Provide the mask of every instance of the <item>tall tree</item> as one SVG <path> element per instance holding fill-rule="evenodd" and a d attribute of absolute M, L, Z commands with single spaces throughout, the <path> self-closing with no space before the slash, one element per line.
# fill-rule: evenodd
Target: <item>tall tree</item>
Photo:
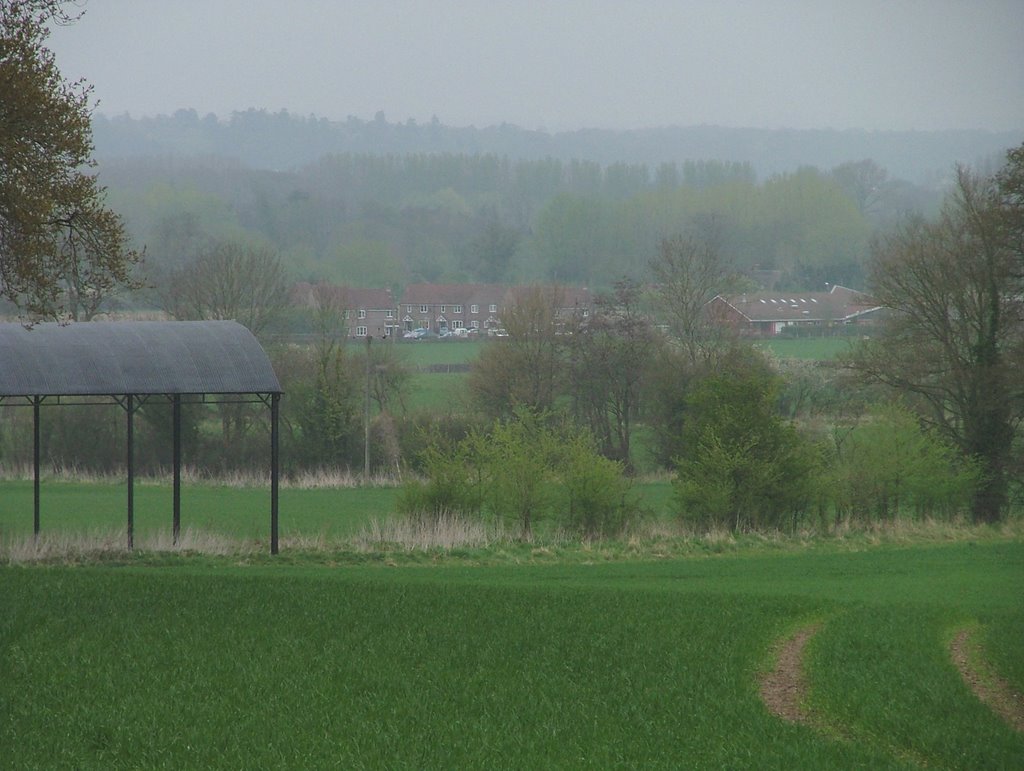
<path fill-rule="evenodd" d="M 1021 306 L 1022 286 L 1018 246 L 1023 228 L 1019 198 L 1009 197 L 1005 180 L 1018 178 L 1024 153 L 1013 151 L 1006 169 L 993 180 L 981 180 L 963 168 L 958 173 L 956 188 L 938 221 L 911 220 L 877 246 L 871 267 L 871 289 L 878 303 L 890 309 L 891 315 L 877 340 L 863 346 L 851 364 L 869 379 L 886 384 L 915 398 L 925 418 L 977 463 L 983 477 L 971 508 L 977 521 L 997 521 L 1003 513 L 1008 497 L 1008 478 L 1016 431 L 1024 414 L 1024 391 L 1019 374 L 1024 364 L 1024 317 Z"/>
<path fill-rule="evenodd" d="M 133 285 L 132 270 L 141 256 L 129 248 L 121 219 L 104 206 L 105 191 L 94 176 L 83 170 L 93 166 L 90 115 L 91 88 L 81 81 L 68 82 L 61 76 L 52 53 L 45 46 L 49 24 L 71 23 L 78 17 L 67 14 L 60 0 L 5 0 L 0 5 L 0 294 L 34 317 L 90 318 L 114 288 Z"/>
<path fill-rule="evenodd" d="M 267 248 L 249 247 L 231 242 L 215 242 L 203 248 L 188 262 L 179 268 L 171 271 L 157 290 L 165 311 L 177 319 L 231 319 L 239 321 L 257 335 L 284 309 L 288 302 L 286 276 L 279 257 Z"/>
<path fill-rule="evenodd" d="M 539 412 L 552 409 L 563 385 L 565 364 L 558 326 L 568 319 L 560 319 L 559 311 L 565 304 L 564 291 L 557 287 L 531 286 L 519 292 L 503 312 L 502 320 L 509 337 L 490 341 L 482 350 L 470 372 L 469 387 L 477 405 L 490 417 L 507 417 L 519 406 Z"/>
<path fill-rule="evenodd" d="M 621 462 L 631 470 L 631 440 L 634 421 L 638 413 L 642 386 L 661 339 L 640 307 L 640 288 L 634 281 L 617 281 L 613 293 L 598 298 L 596 311 L 587 318 L 582 319 L 570 337 L 570 372 L 572 395 L 575 411 L 582 422 L 589 427 L 605 457 Z"/>
<path fill-rule="evenodd" d="M 727 292 L 736 280 L 720 253 L 712 227 L 703 236 L 679 235 L 662 240 L 657 254 L 650 265 L 655 281 L 655 296 L 663 316 L 668 321 L 672 335 L 682 352 L 687 363 L 692 367 L 708 363 L 715 358 L 731 336 L 727 327 L 718 323 L 706 311 L 707 303 L 719 293 Z"/>

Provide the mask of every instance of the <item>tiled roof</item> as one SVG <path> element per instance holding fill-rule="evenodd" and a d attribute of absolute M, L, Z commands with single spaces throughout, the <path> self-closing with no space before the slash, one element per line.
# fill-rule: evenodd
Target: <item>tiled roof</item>
<path fill-rule="evenodd" d="M 293 302 L 307 305 L 312 304 L 314 295 L 324 293 L 336 306 L 350 310 L 362 309 L 369 310 L 387 310 L 396 308 L 390 289 L 358 288 L 329 284 L 323 284 L 313 285 L 303 281 L 293 286 L 291 293 Z"/>
<path fill-rule="evenodd" d="M 850 319 L 878 307 L 869 296 L 845 287 L 835 286 L 828 292 L 804 292 L 776 291 L 749 293 L 720 298 L 751 322 L 784 321 L 836 321 Z"/>
<path fill-rule="evenodd" d="M 401 305 L 447 304 L 445 305 L 497 304 L 502 302 L 507 292 L 507 286 L 492 284 L 413 284 L 406 287 L 399 301 Z"/>

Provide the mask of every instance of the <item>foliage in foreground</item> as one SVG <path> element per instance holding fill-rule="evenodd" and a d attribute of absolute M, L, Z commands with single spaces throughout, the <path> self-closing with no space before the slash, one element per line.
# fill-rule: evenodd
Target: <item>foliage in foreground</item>
<path fill-rule="evenodd" d="M 551 416 L 518 408 L 511 419 L 495 421 L 488 434 L 475 433 L 448 447 L 434 440 L 424 452 L 427 480 L 407 482 L 398 505 L 404 514 L 437 518 L 446 514 L 480 515 L 517 524 L 524 539 L 531 539 L 537 519 L 556 519 L 562 527 L 592 537 L 620 535 L 638 516 L 639 509 L 621 464 L 599 454 L 589 433 L 568 424 L 556 424 Z"/>

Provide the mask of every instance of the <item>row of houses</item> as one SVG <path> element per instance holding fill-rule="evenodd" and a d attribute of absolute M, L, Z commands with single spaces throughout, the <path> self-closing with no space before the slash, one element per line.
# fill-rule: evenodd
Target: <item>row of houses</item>
<path fill-rule="evenodd" d="M 400 337 L 419 328 L 438 333 L 493 335 L 504 329 L 502 319 L 505 309 L 516 303 L 527 287 L 492 284 L 414 284 L 407 286 L 397 301 L 390 290 L 301 283 L 293 288 L 292 299 L 295 304 L 308 307 L 332 307 L 344 313 L 350 337 Z M 836 285 L 826 292 L 789 292 L 769 291 L 726 296 L 718 295 L 708 303 L 708 311 L 717 319 L 749 336 L 769 337 L 797 327 L 832 327 L 871 324 L 883 309 L 862 292 Z M 560 287 L 560 314 L 589 315 L 595 299 L 587 288 Z"/>
<path fill-rule="evenodd" d="M 331 285 L 300 283 L 293 288 L 292 299 L 295 304 L 308 307 L 327 306 L 343 311 L 350 337 L 400 337 L 419 328 L 439 334 L 465 332 L 480 335 L 493 335 L 503 329 L 502 316 L 506 309 L 517 302 L 528 287 L 493 284 L 414 284 L 407 286 L 398 300 L 394 300 L 390 290 L 344 287 Z M 593 302 L 592 294 L 585 288 L 559 288 L 560 302 L 573 312 L 589 315 Z"/>

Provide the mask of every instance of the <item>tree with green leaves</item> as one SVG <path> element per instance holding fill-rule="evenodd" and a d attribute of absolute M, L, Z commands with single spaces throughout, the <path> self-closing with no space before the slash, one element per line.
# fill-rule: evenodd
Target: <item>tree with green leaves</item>
<path fill-rule="evenodd" d="M 1014 181 L 1021 179 L 1024 153 L 1019 149 L 1009 152 L 1007 165 L 994 179 L 981 179 L 964 168 L 958 169 L 957 184 L 937 222 L 914 217 L 878 244 L 872 260 L 870 289 L 877 303 L 890 311 L 878 337 L 862 346 L 849 363 L 868 380 L 886 385 L 902 393 L 926 421 L 978 466 L 982 475 L 971 507 L 975 521 L 994 522 L 1003 516 L 1008 500 L 1015 441 L 1024 412 L 1024 388 L 1019 374 L 1024 368 L 1024 313 L 1022 307 L 1021 239 L 1024 232 L 1024 205 Z"/>
<path fill-rule="evenodd" d="M 835 431 L 834 459 L 829 487 L 835 507 L 837 521 L 844 517 L 863 521 L 890 520 L 903 516 L 952 516 L 967 508 L 978 479 L 977 468 L 934 431 L 922 427 L 915 415 L 900 404 L 886 404 L 875 407 L 851 429 Z"/>
<path fill-rule="evenodd" d="M 87 170 L 92 164 L 90 87 L 81 81 L 68 82 L 60 74 L 52 52 L 45 47 L 49 24 L 71 24 L 77 17 L 67 13 L 61 0 L 6 0 L 0 4 L 0 295 L 10 300 L 31 317 L 87 319 L 99 312 L 104 301 L 117 287 L 134 287 L 132 272 L 141 255 L 130 248 L 121 219 L 104 205 L 105 190 Z"/>
<path fill-rule="evenodd" d="M 815 450 L 798 434 L 792 425 L 782 420 L 776 409 L 778 379 L 766 362 L 744 359 L 698 380 L 687 395 L 681 456 L 677 459 L 677 477 L 674 484 L 680 515 L 685 520 L 705 526 L 724 527 L 734 531 L 778 528 L 791 521 L 812 502 L 817 460 Z"/>

